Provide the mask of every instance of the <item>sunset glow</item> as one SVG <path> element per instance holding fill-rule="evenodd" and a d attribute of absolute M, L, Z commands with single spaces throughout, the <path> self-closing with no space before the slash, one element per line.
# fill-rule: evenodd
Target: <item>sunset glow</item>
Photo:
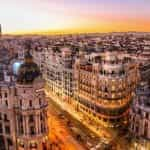
<path fill-rule="evenodd" d="M 75 1 L 69 0 L 21 0 L 23 1 L 18 0 L 0 0 L 1 4 L 0 5 L 0 22 L 3 28 L 3 33 L 42 33 L 40 32 L 47 33 L 67 33 L 90 32 L 110 32 L 131 31 L 150 31 L 150 1 L 146 0 L 128 0 L 124 1 L 120 0 L 77 0 Z"/>

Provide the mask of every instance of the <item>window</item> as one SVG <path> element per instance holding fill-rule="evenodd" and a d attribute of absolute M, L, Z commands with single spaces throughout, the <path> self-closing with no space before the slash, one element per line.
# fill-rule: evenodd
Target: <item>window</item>
<path fill-rule="evenodd" d="M 144 136 L 146 136 L 147 138 L 148 132 L 147 134 L 148 130 L 148 122 L 145 122 L 144 129 Z"/>
<path fill-rule="evenodd" d="M 31 150 L 32 148 L 36 149 L 37 148 L 37 144 L 35 143 L 31 143 L 30 146 Z"/>
<path fill-rule="evenodd" d="M 5 126 L 5 132 L 6 134 L 10 134 L 10 127 L 9 126 Z"/>
<path fill-rule="evenodd" d="M 9 137 L 7 140 L 8 145 L 12 146 L 13 144 L 11 139 Z"/>
<path fill-rule="evenodd" d="M 20 98 L 20 106 L 22 106 L 22 100 Z"/>
<path fill-rule="evenodd" d="M 3 136 L 0 136 L 0 144 L 1 148 L 0 146 L 1 150 L 6 150 L 5 141 Z"/>
<path fill-rule="evenodd" d="M 8 101 L 6 99 L 5 104 L 7 107 L 8 105 Z"/>
<path fill-rule="evenodd" d="M 32 107 L 32 100 L 29 101 L 29 106 Z"/>
<path fill-rule="evenodd" d="M 13 145 L 12 140 L 8 138 L 7 141 L 8 145 L 12 146 Z"/>
<path fill-rule="evenodd" d="M 4 97 L 7 98 L 7 93 L 5 91 Z"/>
<path fill-rule="evenodd" d="M 0 120 L 2 120 L 2 113 L 0 111 Z"/>
<path fill-rule="evenodd" d="M 8 121 L 8 119 L 7 114 L 4 114 L 4 121 Z"/>
<path fill-rule="evenodd" d="M 14 96 L 17 96 L 17 91 L 15 87 L 14 92 Z"/>
<path fill-rule="evenodd" d="M 41 105 L 41 98 L 39 98 L 39 105 Z"/>
<path fill-rule="evenodd" d="M 30 134 L 33 135 L 35 134 L 35 129 L 32 125 L 32 127 L 30 127 Z"/>
<path fill-rule="evenodd" d="M 149 119 L 149 113 L 146 113 L 146 119 Z"/>
<path fill-rule="evenodd" d="M 40 120 L 43 120 L 43 117 L 41 113 L 40 116 Z"/>
<path fill-rule="evenodd" d="M 34 122 L 34 118 L 33 115 L 30 115 L 29 117 L 29 121 L 30 123 Z"/>
<path fill-rule="evenodd" d="M 43 134 L 44 130 L 43 125 L 41 123 L 41 131 Z"/>
<path fill-rule="evenodd" d="M 23 134 L 24 132 L 23 125 L 21 125 L 20 129 L 20 133 Z"/>
<path fill-rule="evenodd" d="M 2 123 L 0 123 L 0 133 L 3 133 L 3 130 Z"/>

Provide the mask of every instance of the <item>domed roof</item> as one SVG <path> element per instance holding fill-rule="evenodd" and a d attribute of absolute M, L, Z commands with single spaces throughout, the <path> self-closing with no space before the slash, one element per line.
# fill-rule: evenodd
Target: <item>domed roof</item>
<path fill-rule="evenodd" d="M 22 84 L 32 84 L 35 79 L 41 75 L 40 70 L 37 65 L 38 64 L 34 63 L 31 55 L 29 52 L 30 51 L 28 51 L 25 56 L 25 60 L 23 64 L 22 63 L 19 69 L 17 79 L 17 83 Z"/>
<path fill-rule="evenodd" d="M 23 62 L 21 61 L 15 61 L 12 65 L 12 70 L 14 75 L 18 75 L 18 72 L 20 67 Z"/>

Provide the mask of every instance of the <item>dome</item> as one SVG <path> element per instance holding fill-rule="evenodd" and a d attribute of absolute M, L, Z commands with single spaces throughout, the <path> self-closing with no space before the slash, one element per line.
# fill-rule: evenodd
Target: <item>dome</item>
<path fill-rule="evenodd" d="M 21 61 L 18 61 L 14 62 L 12 66 L 12 70 L 14 75 L 18 75 L 18 72 L 20 67 L 23 62 Z"/>
<path fill-rule="evenodd" d="M 28 51 L 25 56 L 25 60 L 23 64 L 22 63 L 19 69 L 17 79 L 17 83 L 22 84 L 32 84 L 34 80 L 40 76 L 41 75 L 40 70 L 37 65 L 38 64 L 34 63 L 31 55 Z"/>

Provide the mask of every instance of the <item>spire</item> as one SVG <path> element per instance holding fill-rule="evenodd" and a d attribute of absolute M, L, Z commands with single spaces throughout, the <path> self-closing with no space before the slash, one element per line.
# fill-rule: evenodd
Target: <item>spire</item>
<path fill-rule="evenodd" d="M 33 62 L 33 58 L 30 52 L 30 50 L 28 50 L 25 55 L 25 59 L 24 57 L 25 61 L 25 63 L 29 63 Z"/>

